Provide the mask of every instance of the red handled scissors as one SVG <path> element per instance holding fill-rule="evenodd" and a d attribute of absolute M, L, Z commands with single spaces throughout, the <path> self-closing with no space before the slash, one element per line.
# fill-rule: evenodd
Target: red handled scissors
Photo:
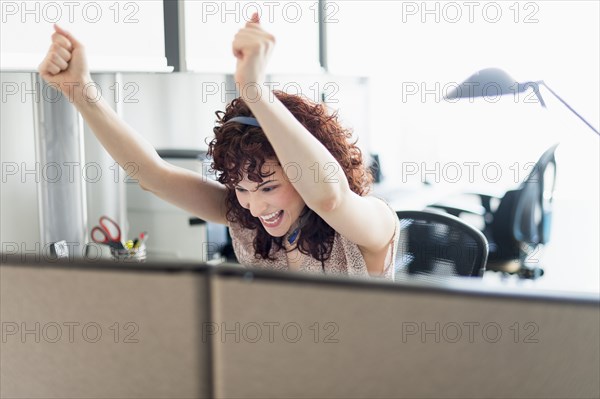
<path fill-rule="evenodd" d="M 99 226 L 92 227 L 91 233 L 91 237 L 94 242 L 110 246 L 112 248 L 119 250 L 125 249 L 125 248 L 121 241 L 121 230 L 118 224 L 107 216 L 101 216 L 99 220 Z"/>

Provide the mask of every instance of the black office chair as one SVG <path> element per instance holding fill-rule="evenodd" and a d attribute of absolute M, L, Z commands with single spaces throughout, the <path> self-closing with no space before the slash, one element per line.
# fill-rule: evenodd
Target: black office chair
<path fill-rule="evenodd" d="M 486 238 L 480 231 L 456 217 L 442 212 L 416 211 L 396 211 L 397 215 L 400 220 L 400 238 L 397 251 L 396 264 L 396 275 L 428 275 L 437 277 L 454 276 L 482 276 L 484 272 L 488 253 L 488 244 Z"/>
<path fill-rule="evenodd" d="M 494 270 L 516 273 L 523 278 L 536 278 L 543 275 L 543 268 L 528 265 L 528 257 L 535 257 L 539 246 L 548 242 L 550 238 L 550 232 L 553 196 L 556 176 L 556 169 L 555 150 L 559 144 L 555 144 L 544 152 L 533 168 L 529 176 L 517 189 L 506 192 L 501 199 L 489 195 L 479 194 L 464 194 L 478 196 L 482 206 L 479 214 L 483 219 L 484 223 L 483 232 L 488 240 L 490 246 L 488 268 Z M 438 203 L 429 207 L 441 209 L 455 216 L 473 215 L 479 213 L 474 211 Z M 518 269 L 507 267 L 510 263 L 516 264 Z"/>

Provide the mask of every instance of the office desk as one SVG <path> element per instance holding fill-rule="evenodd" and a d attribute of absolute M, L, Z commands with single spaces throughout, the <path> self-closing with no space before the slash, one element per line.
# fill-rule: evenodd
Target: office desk
<path fill-rule="evenodd" d="M 373 186 L 373 195 L 386 200 L 391 207 L 396 211 L 403 210 L 421 210 L 428 206 L 452 195 L 458 192 L 456 189 L 448 185 L 429 185 L 421 184 L 417 185 L 413 184 L 408 185 L 404 185 L 392 183 L 378 184 Z"/>

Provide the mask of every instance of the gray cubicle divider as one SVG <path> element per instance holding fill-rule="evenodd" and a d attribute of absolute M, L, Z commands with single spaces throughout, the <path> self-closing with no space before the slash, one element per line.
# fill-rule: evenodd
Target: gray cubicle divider
<path fill-rule="evenodd" d="M 66 96 L 61 95 L 53 85 L 49 85 L 37 74 L 32 74 L 32 86 L 37 88 L 37 96 L 43 100 L 34 101 L 34 121 L 36 149 L 36 170 L 41 169 L 41 173 L 37 175 L 41 246 L 62 240 L 79 245 L 80 252 L 87 241 L 87 206 L 85 177 L 82 172 L 86 167 L 83 151 L 83 141 L 82 120 L 76 109 Z M 62 172 L 68 170 L 67 174 Z"/>
<path fill-rule="evenodd" d="M 187 398 L 210 397 L 210 355 L 208 347 L 200 338 L 201 325 L 208 320 L 208 282 L 205 267 L 186 269 L 170 265 L 152 267 L 107 263 L 23 263 L 3 259 L 0 272 L 0 313 L 2 322 L 0 398 Z"/>
<path fill-rule="evenodd" d="M 600 396 L 600 301 L 597 295 L 570 295 L 485 287 L 481 280 L 389 283 L 383 281 L 328 277 L 225 266 L 212 267 L 189 263 L 116 264 L 111 262 L 26 262 L 0 254 L 0 314 L 2 322 L 0 398 L 266 398 L 433 398 L 584 398 Z"/>
<path fill-rule="evenodd" d="M 223 269 L 212 283 L 213 320 L 220 333 L 213 333 L 215 398 L 251 398 L 266 397 L 295 398 L 566 398 L 600 397 L 600 311 L 598 295 L 575 297 L 564 294 L 530 294 L 481 288 L 481 280 L 443 284 L 394 284 L 355 282 L 339 279 L 334 281 L 263 271 L 245 273 L 236 269 Z"/>

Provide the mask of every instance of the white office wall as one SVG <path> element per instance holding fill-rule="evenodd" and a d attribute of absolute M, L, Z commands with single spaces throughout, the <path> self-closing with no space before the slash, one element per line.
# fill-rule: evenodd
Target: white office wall
<path fill-rule="evenodd" d="M 15 246 L 19 248 L 18 252 L 28 250 L 37 250 L 39 254 L 40 238 L 37 185 L 42 177 L 42 166 L 36 162 L 34 133 L 33 106 L 34 96 L 26 92 L 32 88 L 32 79 L 30 73 L 0 73 L 0 84 L 2 88 L 0 107 L 0 162 L 2 169 L 0 188 L 0 241 L 2 246 L 0 252 L 13 253 L 17 251 Z"/>
<path fill-rule="evenodd" d="M 218 74 L 173 73 L 175 74 L 122 74 L 120 105 L 121 104 L 124 119 L 157 149 L 207 149 L 207 140 L 213 136 L 212 128 L 215 124 L 216 118 L 215 111 L 224 109 L 226 103 L 235 97 L 235 85 L 227 80 L 227 74 Z"/>

